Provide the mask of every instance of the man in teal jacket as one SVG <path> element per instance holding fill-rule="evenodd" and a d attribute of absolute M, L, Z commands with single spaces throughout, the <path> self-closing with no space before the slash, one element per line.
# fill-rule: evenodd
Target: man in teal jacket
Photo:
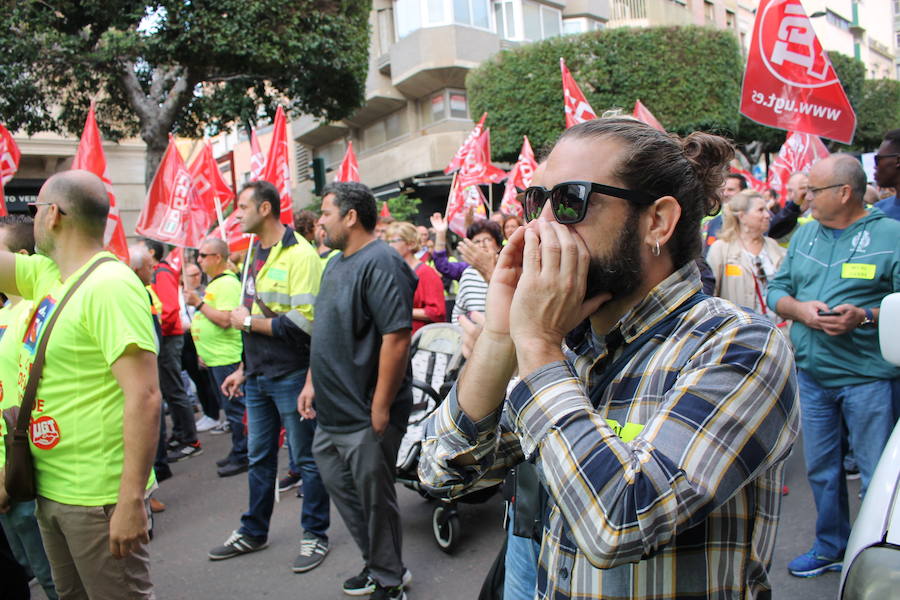
<path fill-rule="evenodd" d="M 880 302 L 885 295 L 900 291 L 900 224 L 876 208 L 867 211 L 863 202 L 867 179 L 860 163 L 852 156 L 837 153 L 815 164 L 810 171 L 807 195 L 815 221 L 802 226 L 793 236 L 784 262 L 768 289 L 767 305 L 794 322 L 791 329 L 800 386 L 801 418 L 806 466 L 817 509 L 816 539 L 811 550 L 793 560 L 787 567 L 794 576 L 809 577 L 840 568 L 850 529 L 848 501 L 841 451 L 841 427 L 844 420 L 861 474 L 863 494 L 893 427 L 890 380 L 900 376 L 900 370 L 883 360 L 879 351 L 877 324 Z"/>

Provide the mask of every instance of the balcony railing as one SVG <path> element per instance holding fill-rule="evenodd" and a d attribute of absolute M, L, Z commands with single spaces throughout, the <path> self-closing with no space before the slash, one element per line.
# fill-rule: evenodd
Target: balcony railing
<path fill-rule="evenodd" d="M 611 15 L 607 27 L 620 27 L 624 26 L 641 27 L 660 25 L 680 25 L 691 24 L 693 20 L 690 10 L 683 4 L 674 0 L 611 0 Z"/>

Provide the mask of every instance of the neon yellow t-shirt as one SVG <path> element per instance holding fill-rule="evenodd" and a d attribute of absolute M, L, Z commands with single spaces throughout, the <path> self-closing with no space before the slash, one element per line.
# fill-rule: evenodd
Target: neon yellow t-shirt
<path fill-rule="evenodd" d="M 32 303 L 26 300 L 21 300 L 13 306 L 0 309 L 0 411 L 18 405 L 19 398 L 17 388 L 18 354 L 22 339 L 32 308 Z M 0 441 L 0 465 L 5 464 L 5 444 Z M 5 436 L 7 432 L 4 420 L 0 417 L 0 439 Z"/>
<path fill-rule="evenodd" d="M 124 460 L 123 421 L 124 395 L 111 371 L 111 366 L 130 345 L 156 353 L 155 338 L 146 291 L 134 272 L 120 261 L 100 265 L 74 294 L 56 321 L 46 351 L 45 366 L 32 413 L 30 438 L 39 494 L 59 503 L 84 506 L 99 506 L 116 503 Z M 19 352 L 18 391 L 21 398 L 45 322 L 69 288 L 93 262 L 104 256 L 115 257 L 107 252 L 100 252 L 62 283 L 54 263 L 45 256 L 16 256 L 16 283 L 21 295 L 35 302 L 35 309 L 26 329 Z M 151 474 L 148 487 L 154 482 Z"/>
<path fill-rule="evenodd" d="M 230 365 L 241 361 L 242 339 L 240 331 L 232 328 L 224 329 L 215 324 L 199 311 L 197 311 L 191 324 L 191 333 L 199 356 L 207 366 L 217 366 Z M 241 284 L 235 275 L 226 271 L 209 282 L 202 300 L 211 307 L 221 311 L 229 312 L 241 304 Z"/>

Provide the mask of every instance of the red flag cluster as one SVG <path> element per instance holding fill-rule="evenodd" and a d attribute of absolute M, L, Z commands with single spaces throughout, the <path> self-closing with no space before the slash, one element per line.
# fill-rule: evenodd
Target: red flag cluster
<path fill-rule="evenodd" d="M 7 216 L 7 211 L 3 192 L 3 188 L 7 182 L 11 180 L 17 171 L 20 159 L 20 151 L 10 132 L 0 123 L 0 216 Z"/>
<path fill-rule="evenodd" d="M 817 136 L 796 132 L 789 132 L 785 141 L 770 168 L 767 186 L 780 192 L 785 189 L 788 180 L 791 174 L 797 172 L 807 172 L 812 165 L 818 160 L 829 156 L 829 152 L 822 141 Z"/>
<path fill-rule="evenodd" d="M 92 102 L 86 119 L 84 129 L 72 165 L 72 169 L 86 170 L 100 177 L 106 189 L 109 201 L 109 210 L 104 239 L 105 247 L 122 260 L 128 263 L 129 257 L 127 241 L 108 172 L 100 134 L 95 115 L 95 106 Z"/>
<path fill-rule="evenodd" d="M 523 190 L 531 185 L 534 173 L 537 166 L 533 151 L 527 136 L 523 136 L 524 140 L 517 161 L 508 176 L 503 197 L 501 201 L 500 209 L 503 213 L 515 215 L 520 217 L 524 215 L 524 209 L 521 203 L 517 198 L 518 191 Z"/>
<path fill-rule="evenodd" d="M 334 179 L 335 182 L 360 182 L 359 167 L 357 159 L 353 150 L 352 141 L 348 141 L 348 145 L 343 159 Z"/>
<path fill-rule="evenodd" d="M 197 191 L 190 173 L 184 163 L 173 138 L 170 134 L 169 144 L 149 189 L 146 203 L 140 215 L 136 228 L 137 233 L 146 237 L 177 246 L 197 248 L 208 233 L 212 221 Z"/>
<path fill-rule="evenodd" d="M 206 212 L 221 219 L 222 211 L 234 197 L 234 192 L 224 179 L 213 156 L 211 144 L 205 141 L 200 153 L 190 166 L 189 171 L 203 207 Z"/>
<path fill-rule="evenodd" d="M 485 184 L 498 183 L 508 176 L 505 172 L 491 164 L 490 139 L 490 129 L 484 129 L 485 113 L 467 137 L 445 170 L 448 173 L 459 168 L 451 188 L 446 214 L 449 228 L 460 236 L 465 236 L 465 223 L 469 212 L 477 219 L 486 218 L 485 199 L 478 185 Z"/>
<path fill-rule="evenodd" d="M 799 0 L 761 0 L 756 16 L 742 88 L 740 112 L 749 118 L 764 125 L 833 139 L 848 144 L 852 142 L 856 125 L 856 117 L 842 86 L 826 53 L 823 49 Z"/>

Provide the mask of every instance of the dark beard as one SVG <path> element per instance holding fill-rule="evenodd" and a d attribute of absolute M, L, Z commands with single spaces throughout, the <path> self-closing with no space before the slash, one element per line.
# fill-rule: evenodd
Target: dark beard
<path fill-rule="evenodd" d="M 638 212 L 630 207 L 628 216 L 613 247 L 613 252 L 610 257 L 602 258 L 592 257 L 590 261 L 586 285 L 585 300 L 605 292 L 612 293 L 612 299 L 624 297 L 634 292 L 640 285 L 643 275 L 643 271 L 640 258 L 640 244 L 638 238 Z"/>

